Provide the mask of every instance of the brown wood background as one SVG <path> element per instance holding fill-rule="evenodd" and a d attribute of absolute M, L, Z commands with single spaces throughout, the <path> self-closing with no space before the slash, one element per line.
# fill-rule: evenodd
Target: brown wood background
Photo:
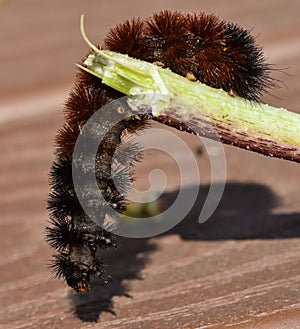
<path fill-rule="evenodd" d="M 299 20 L 300 6 L 299 0 L 257 0 L 244 2 L 235 0 L 213 1 L 179 0 L 125 1 L 67 0 L 62 1 L 8 0 L 0 2 L 0 146 L 1 150 L 0 173 L 0 328 L 234 328 L 300 328 L 300 226 L 299 165 L 284 161 L 272 159 L 229 147 L 225 147 L 227 159 L 227 185 L 222 201 L 213 217 L 201 226 L 196 221 L 199 208 L 195 207 L 180 226 L 159 237 L 141 240 L 123 239 L 121 249 L 105 256 L 115 280 L 104 287 L 95 282 L 92 291 L 86 296 L 72 295 L 62 282 L 51 277 L 46 264 L 52 253 L 44 241 L 43 232 L 47 219 L 45 204 L 48 190 L 47 173 L 51 164 L 53 136 L 62 122 L 61 113 L 62 105 L 74 78 L 75 63 L 88 51 L 79 33 L 79 17 L 82 12 L 86 15 L 86 27 L 91 40 L 100 42 L 108 28 L 125 18 L 150 15 L 153 11 L 163 9 L 176 9 L 216 13 L 228 20 L 253 30 L 271 63 L 289 73 L 274 72 L 275 77 L 283 81 L 285 85 L 272 91 L 264 100 L 272 105 L 285 107 L 300 112 L 300 28 Z M 167 192 L 163 197 L 165 204 L 173 197 L 172 190 L 177 189 L 176 166 L 160 154 L 154 153 L 150 161 L 145 161 L 137 168 L 138 186 L 146 188 L 148 171 L 159 163 L 170 179 Z M 180 134 L 196 154 L 201 173 L 201 189 L 199 204 L 208 189 L 209 175 L 207 156 L 199 154 L 199 141 L 196 137 Z"/>

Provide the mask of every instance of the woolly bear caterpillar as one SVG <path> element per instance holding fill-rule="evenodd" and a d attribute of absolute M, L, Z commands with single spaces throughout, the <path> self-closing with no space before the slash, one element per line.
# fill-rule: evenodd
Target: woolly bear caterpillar
<path fill-rule="evenodd" d="M 104 41 L 104 48 L 121 53 L 165 67 L 191 80 L 197 80 L 215 88 L 221 88 L 233 96 L 237 95 L 250 100 L 257 101 L 262 93 L 272 86 L 274 81 L 270 76 L 270 65 L 266 63 L 262 52 L 249 32 L 234 24 L 225 22 L 214 15 L 182 13 L 167 11 L 161 11 L 146 19 L 135 19 L 123 22 L 110 30 Z M 90 276 L 95 274 L 105 282 L 110 278 L 105 272 L 103 264 L 96 256 L 96 249 L 116 247 L 115 236 L 95 224 L 85 213 L 77 199 L 72 180 L 72 155 L 76 141 L 82 127 L 92 114 L 111 101 L 120 98 L 122 94 L 102 84 L 99 79 L 83 71 L 79 71 L 73 88 L 64 106 L 65 123 L 56 136 L 56 159 L 53 164 L 50 173 L 51 190 L 48 200 L 51 227 L 46 227 L 48 243 L 57 251 L 52 264 L 56 275 L 65 279 L 68 285 L 77 292 L 84 293 L 89 290 Z M 129 120 L 120 122 L 106 136 L 101 143 L 96 157 L 97 167 L 96 177 L 100 189 L 108 203 L 115 209 L 119 211 L 126 209 L 126 199 L 115 187 L 114 180 L 121 172 L 111 172 L 112 158 L 123 136 L 146 128 L 150 117 L 146 114 L 133 117 Z M 128 147 L 123 150 L 126 155 L 134 146 L 128 142 Z M 99 210 L 101 216 L 105 216 L 105 208 Z"/>

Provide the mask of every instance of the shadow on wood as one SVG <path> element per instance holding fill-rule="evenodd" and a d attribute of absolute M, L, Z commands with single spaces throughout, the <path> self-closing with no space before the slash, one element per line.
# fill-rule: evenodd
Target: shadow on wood
<path fill-rule="evenodd" d="M 255 239 L 276 239 L 300 237 L 300 214 L 273 214 L 272 211 L 279 203 L 278 197 L 266 186 L 255 184 L 227 183 L 223 197 L 214 215 L 206 222 L 202 224 L 198 223 L 199 214 L 208 192 L 209 186 L 200 187 L 196 203 L 184 220 L 163 235 L 178 235 L 184 240 L 210 240 Z M 149 239 L 133 239 L 119 238 L 120 249 L 105 252 L 102 256 L 108 265 L 108 272 L 115 278 L 107 285 L 102 285 L 95 279 L 92 283 L 91 291 L 85 295 L 71 295 L 74 313 L 83 321 L 96 322 L 103 311 L 115 314 L 112 300 L 114 296 L 130 296 L 124 280 L 132 280 L 141 279 L 140 272 L 146 266 L 149 254 L 158 247 Z M 176 198 L 177 192 L 163 194 L 162 198 L 166 205 L 171 205 Z"/>

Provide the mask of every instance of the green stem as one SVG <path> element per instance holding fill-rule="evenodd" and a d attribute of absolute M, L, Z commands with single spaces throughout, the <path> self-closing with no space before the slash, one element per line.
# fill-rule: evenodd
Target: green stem
<path fill-rule="evenodd" d="M 153 97 L 150 103 L 153 117 L 156 120 L 196 134 L 214 138 L 212 131 L 216 132 L 222 142 L 248 149 L 267 155 L 300 162 L 300 115 L 281 108 L 277 108 L 264 104 L 249 101 L 239 97 L 233 97 L 223 90 L 212 88 L 199 82 L 193 82 L 168 70 L 147 62 L 131 58 L 129 56 L 105 50 L 100 50 L 93 46 L 87 38 L 84 31 L 82 17 L 81 24 L 81 29 L 84 39 L 93 50 L 84 63 L 85 67 L 79 65 L 80 68 L 102 79 L 103 83 L 127 95 L 133 96 L 135 105 L 146 105 L 149 100 L 149 93 L 166 95 L 166 97 Z M 179 100 L 183 104 L 190 104 L 186 107 L 173 105 L 175 100 Z"/>

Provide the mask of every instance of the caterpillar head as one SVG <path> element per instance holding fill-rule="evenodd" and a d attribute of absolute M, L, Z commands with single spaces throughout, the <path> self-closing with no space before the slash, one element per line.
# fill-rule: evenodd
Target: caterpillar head
<path fill-rule="evenodd" d="M 91 248 L 88 244 L 72 248 L 69 252 L 62 252 L 54 256 L 54 260 L 51 266 L 53 267 L 55 275 L 59 278 L 64 278 L 67 284 L 75 291 L 83 294 L 87 292 L 90 288 L 90 276 L 92 275 L 96 276 L 101 279 L 102 283 L 107 283 L 109 276 L 104 276 L 104 265 L 99 259 L 95 257 L 95 249 Z"/>

